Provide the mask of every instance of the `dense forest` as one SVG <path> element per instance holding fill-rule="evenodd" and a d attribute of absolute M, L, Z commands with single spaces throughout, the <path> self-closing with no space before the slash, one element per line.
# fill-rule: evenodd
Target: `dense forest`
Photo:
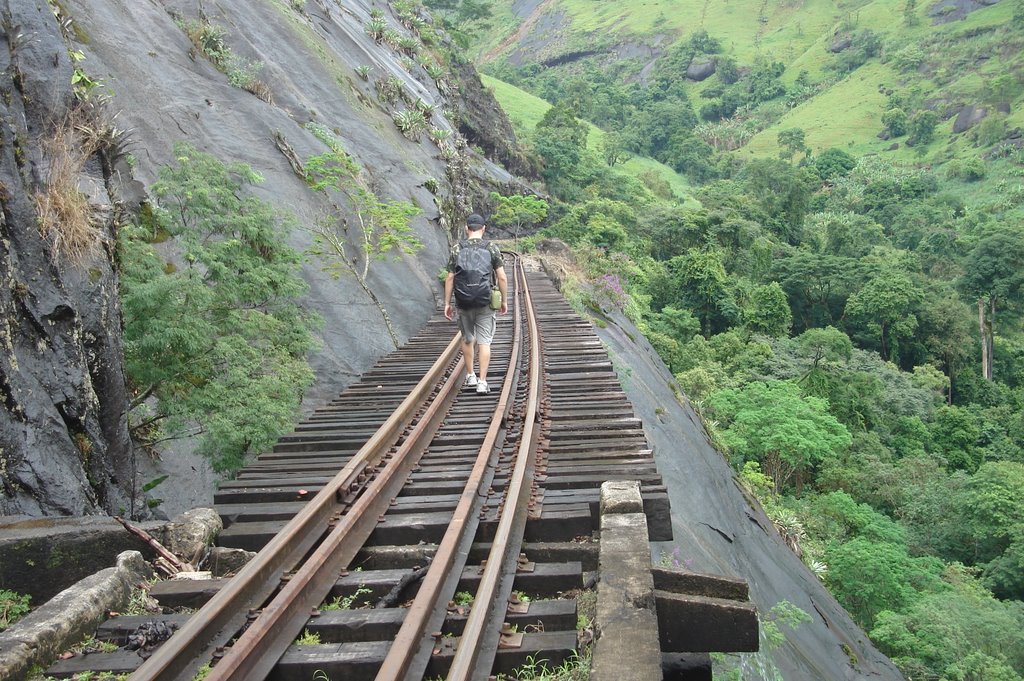
<path fill-rule="evenodd" d="M 656 59 L 614 58 L 606 47 L 621 36 L 599 30 L 618 4 L 603 12 L 584 3 L 562 3 L 562 45 L 535 56 L 484 53 L 518 25 L 505 3 L 427 1 L 486 62 L 482 65 L 543 169 L 547 198 L 498 197 L 498 223 L 544 226 L 537 237 L 556 237 L 573 246 L 579 268 L 569 297 L 598 324 L 612 308 L 623 311 L 642 328 L 699 412 L 717 445 L 792 547 L 909 679 L 1010 681 L 1024 678 L 1024 312 L 1024 143 L 1019 125 L 1024 87 L 1024 3 L 1006 0 L 943 23 L 943 10 L 913 2 L 861 3 L 838 22 L 827 49 L 817 43 L 813 68 L 807 58 L 739 45 L 729 23 L 673 24 L 661 2 L 645 8 L 648 34 L 677 37 Z M 877 78 L 872 121 L 866 129 L 829 128 L 811 113 L 842 119 Z M 967 102 L 987 111 L 966 128 L 958 123 Z M 620 7 L 614 28 L 645 21 Z M 646 156 L 672 171 L 633 164 Z"/>

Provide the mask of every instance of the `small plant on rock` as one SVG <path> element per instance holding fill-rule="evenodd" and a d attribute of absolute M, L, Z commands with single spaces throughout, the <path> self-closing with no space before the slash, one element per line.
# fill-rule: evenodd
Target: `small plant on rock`
<path fill-rule="evenodd" d="M 324 611 L 345 610 L 349 610 L 358 607 L 357 601 L 364 596 L 371 595 L 374 591 L 364 585 L 359 585 L 356 591 L 352 594 L 348 596 L 338 596 L 321 606 L 320 610 Z M 362 605 L 369 606 L 369 601 L 364 600 Z"/>
<path fill-rule="evenodd" d="M 429 76 L 436 81 L 442 79 L 446 74 L 446 70 L 442 67 L 434 62 L 431 62 L 424 65 L 424 68 Z"/>
<path fill-rule="evenodd" d="M 23 616 L 29 612 L 30 595 L 25 594 L 19 594 L 15 592 L 7 590 L 0 590 L 0 631 L 5 630 Z"/>
<path fill-rule="evenodd" d="M 452 161 L 457 157 L 458 153 L 453 145 L 445 143 L 439 145 L 440 156 L 443 161 Z"/>
<path fill-rule="evenodd" d="M 226 62 L 230 54 L 230 49 L 226 42 L 226 30 L 203 19 L 180 24 L 195 48 L 212 63 L 220 69 Z"/>
<path fill-rule="evenodd" d="M 402 36 L 398 41 L 397 46 L 400 51 L 411 57 L 417 53 L 421 45 L 420 41 L 414 37 L 410 36 Z"/>
<path fill-rule="evenodd" d="M 89 159 L 104 148 L 110 148 L 110 143 L 120 144 L 121 133 L 113 129 L 112 123 L 103 120 L 101 107 L 91 110 L 81 109 L 67 118 L 50 133 L 43 146 L 48 163 L 44 184 L 35 196 L 40 233 L 52 244 L 54 255 L 66 257 L 74 262 L 81 262 L 98 250 L 106 238 L 88 198 L 79 189 L 80 175 Z"/>
<path fill-rule="evenodd" d="M 368 80 L 370 68 L 368 65 L 363 64 L 358 66 L 355 70 L 357 75 L 364 81 Z"/>
<path fill-rule="evenodd" d="M 436 110 L 437 106 L 434 104 L 429 103 L 420 98 L 418 98 L 414 104 L 415 108 L 423 114 L 425 118 L 430 119 Z"/>
<path fill-rule="evenodd" d="M 257 78 L 263 67 L 262 62 L 246 60 L 236 55 L 231 55 L 227 60 L 224 71 L 230 85 L 250 92 L 268 103 L 273 103 L 272 92 L 267 84 Z"/>
<path fill-rule="evenodd" d="M 432 142 L 439 147 L 452 136 L 451 130 L 442 128 L 431 128 L 428 133 L 429 136 Z"/>
<path fill-rule="evenodd" d="M 400 97 L 404 99 L 404 88 L 401 81 L 393 76 L 389 76 L 387 79 L 375 81 L 375 85 L 381 102 L 388 104 L 394 103 Z"/>
<path fill-rule="evenodd" d="M 365 28 L 367 33 L 372 39 L 378 43 L 381 43 L 384 39 L 385 33 L 388 29 L 386 23 L 382 17 L 374 17 L 367 23 Z"/>
<path fill-rule="evenodd" d="M 402 38 L 402 35 L 395 29 L 388 28 L 384 32 L 382 38 L 383 43 L 393 48 L 397 49 Z"/>
<path fill-rule="evenodd" d="M 421 111 L 413 109 L 398 112 L 393 115 L 393 119 L 395 124 L 404 136 L 411 140 L 418 141 L 419 135 L 427 126 L 427 120 Z"/>
<path fill-rule="evenodd" d="M 321 645 L 321 638 L 319 633 L 311 632 L 307 629 L 305 629 L 302 635 L 295 640 L 295 645 Z"/>

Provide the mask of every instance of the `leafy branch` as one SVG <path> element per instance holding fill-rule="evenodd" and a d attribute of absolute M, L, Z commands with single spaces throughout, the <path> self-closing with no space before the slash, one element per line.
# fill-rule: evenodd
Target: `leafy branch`
<path fill-rule="evenodd" d="M 334 214 L 316 222 L 310 228 L 315 241 L 310 253 L 324 259 L 323 269 L 337 278 L 347 274 L 352 276 L 380 311 L 393 344 L 398 348 L 398 339 L 387 311 L 382 302 L 368 285 L 371 262 L 393 256 L 396 260 L 405 255 L 413 255 L 424 247 L 412 230 L 411 220 L 422 211 L 408 201 L 381 200 L 371 188 L 360 166 L 334 142 L 331 151 L 308 159 L 304 165 L 306 183 L 316 191 L 339 194 L 344 198 L 349 217 L 344 216 L 339 207 Z M 349 219 L 353 221 L 358 229 L 355 237 L 357 244 L 354 249 L 350 244 Z"/>

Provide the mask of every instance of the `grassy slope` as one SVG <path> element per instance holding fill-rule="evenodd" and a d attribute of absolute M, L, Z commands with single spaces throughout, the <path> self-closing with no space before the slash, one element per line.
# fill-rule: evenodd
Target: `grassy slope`
<path fill-rule="evenodd" d="M 563 0 L 559 5 L 573 17 L 573 27 L 580 31 L 620 32 L 625 34 L 648 35 L 656 33 L 674 33 L 685 36 L 703 28 L 720 41 L 725 52 L 743 62 L 751 62 L 759 55 L 770 56 L 788 63 L 844 16 L 845 11 L 836 7 L 835 0 L 786 0 L 777 3 L 745 2 L 741 0 L 650 0 L 640 3 L 630 0 Z M 854 10 L 865 1 L 855 0 L 844 4 Z"/>
<path fill-rule="evenodd" d="M 481 74 L 485 86 L 492 89 L 497 99 L 515 125 L 527 131 L 532 130 L 551 106 L 548 102 L 500 80 Z M 670 168 L 649 158 L 635 157 L 617 167 L 630 174 L 637 175 L 645 171 L 654 171 L 671 186 L 673 193 L 681 197 L 689 197 L 692 192 L 690 186 L 684 178 Z M 589 128 L 587 144 L 589 149 L 596 149 L 606 133 L 595 126 L 588 124 Z"/>
<path fill-rule="evenodd" d="M 634 0 L 562 0 L 556 5 L 570 16 L 574 35 L 566 37 L 567 44 L 582 34 L 595 34 L 602 37 L 612 33 L 623 37 L 665 34 L 687 37 L 694 32 L 703 29 L 720 41 L 726 54 L 743 63 L 752 63 L 758 56 L 792 62 L 815 45 L 840 22 L 857 12 L 869 0 L 783 0 L 777 3 L 748 0 L 647 0 L 639 3 Z M 511 2 L 495 2 L 491 30 L 485 33 L 476 49 L 479 54 L 496 45 L 516 30 L 517 22 L 510 9 Z M 761 7 L 765 8 L 763 15 L 758 12 Z M 890 5 L 901 0 L 889 0 Z"/>
<path fill-rule="evenodd" d="M 887 101 L 882 89 L 901 90 L 908 80 L 875 58 L 816 97 L 795 108 L 775 124 L 754 137 L 740 153 L 745 156 L 774 155 L 778 149 L 776 138 L 780 130 L 797 127 L 805 130 L 808 144 L 815 153 L 832 146 L 857 154 L 880 152 L 892 144 L 875 137 L 882 128 L 880 120 Z M 902 21 L 902 2 L 879 0 L 861 9 L 857 16 L 856 29 L 871 29 L 891 40 L 890 33 L 903 45 L 916 43 L 935 32 L 935 27 L 923 16 L 917 26 L 907 28 Z M 1012 11 L 1009 3 L 1001 3 L 972 13 L 949 29 L 954 36 L 983 26 L 1002 25 L 1009 21 Z M 964 69 L 958 79 L 944 86 L 945 90 L 960 93 L 969 98 L 978 95 L 984 86 L 984 76 L 996 75 L 1001 67 L 998 59 L 991 59 L 979 69 Z M 790 66 L 787 75 L 802 69 L 813 61 L 826 62 L 823 47 L 810 50 Z M 902 144 L 894 156 L 904 160 L 922 160 L 918 152 Z M 951 134 L 953 120 L 949 120 L 939 125 L 936 138 L 945 139 Z M 933 161 L 944 145 L 935 141 L 926 152 L 926 160 Z M 943 86 L 924 80 L 917 84 L 927 91 L 939 91 Z"/>
<path fill-rule="evenodd" d="M 905 161 L 939 163 L 951 157 L 975 153 L 962 138 L 947 144 L 953 120 L 940 123 L 936 140 L 922 154 L 901 144 L 895 152 L 885 152 L 891 143 L 875 137 L 882 128 L 880 119 L 887 102 L 883 89 L 901 90 L 916 86 L 927 92 L 947 91 L 962 101 L 978 101 L 987 79 L 1005 71 L 1005 59 L 1015 55 L 1000 55 L 998 45 L 982 46 L 985 37 L 966 39 L 957 37 L 980 27 L 1008 24 L 1013 12 L 1012 2 L 1002 2 L 973 12 L 963 20 L 936 27 L 925 14 L 933 3 L 918 2 L 916 25 L 906 26 L 903 13 L 907 0 L 647 0 L 639 4 L 634 0 L 562 0 L 556 4 L 572 18 L 573 34 L 566 37 L 567 45 L 587 33 L 616 33 L 624 38 L 669 33 L 684 39 L 701 28 L 721 42 L 724 53 L 747 65 L 760 57 L 783 61 L 788 67 L 783 79 L 790 83 L 804 70 L 815 82 L 831 75 L 826 66 L 835 58 L 825 49 L 837 30 L 870 30 L 882 36 L 887 49 L 893 51 L 942 33 L 953 52 L 970 50 L 992 52 L 993 59 L 959 68 L 956 77 L 939 84 L 914 74 L 905 77 L 876 58 L 791 111 L 736 153 L 744 157 L 778 154 L 777 135 L 780 130 L 797 127 L 804 129 L 809 147 L 815 152 L 834 146 L 855 154 L 884 153 Z M 497 14 L 503 18 L 494 32 L 511 33 L 509 3 L 498 2 Z M 1014 106 L 1007 122 L 1010 127 L 1024 125 L 1024 106 Z M 506 107 L 522 107 L 515 97 L 498 96 Z M 693 86 L 693 102 L 699 102 L 700 83 Z"/>
<path fill-rule="evenodd" d="M 887 98 L 879 90 L 879 84 L 892 80 L 891 69 L 875 61 L 866 65 L 846 77 L 839 87 L 834 87 L 794 108 L 775 124 L 755 136 L 737 154 L 747 158 L 778 154 L 777 135 L 780 130 L 799 127 L 805 131 L 807 145 L 815 154 L 831 147 L 837 147 L 855 155 L 880 151 L 891 144 L 875 137 L 882 127 L 879 120 Z"/>

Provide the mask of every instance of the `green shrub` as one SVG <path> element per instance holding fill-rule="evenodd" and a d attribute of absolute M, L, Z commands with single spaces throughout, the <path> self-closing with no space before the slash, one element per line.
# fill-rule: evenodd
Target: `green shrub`
<path fill-rule="evenodd" d="M 162 206 L 152 211 L 160 227 L 172 235 L 185 263 L 169 273 L 164 258 L 150 245 L 146 228 L 125 225 L 120 234 L 121 289 L 126 369 L 137 396 L 128 413 L 134 436 L 148 441 L 200 435 L 199 450 L 210 456 L 216 470 L 231 471 L 241 465 L 245 452 L 266 448 L 294 425 L 303 391 L 315 378 L 304 356 L 315 345 L 310 330 L 317 317 L 295 303 L 307 288 L 299 274 L 301 256 L 286 244 L 287 222 L 268 204 L 248 194 L 244 188 L 262 179 L 246 164 L 226 164 L 183 143 L 175 146 L 176 166 L 163 168 L 152 190 Z"/>
<path fill-rule="evenodd" d="M 974 129 L 973 136 L 974 142 L 977 146 L 984 147 L 988 147 L 997 144 L 1005 139 L 1007 130 L 1006 115 L 999 113 L 994 113 L 985 117 Z"/>
<path fill-rule="evenodd" d="M 0 632 L 8 628 L 29 611 L 30 596 L 26 594 L 20 594 L 7 590 L 0 590 Z"/>
<path fill-rule="evenodd" d="M 927 109 L 916 112 L 910 120 L 907 131 L 909 134 L 908 144 L 919 145 L 926 145 L 931 142 L 934 137 L 934 133 L 939 121 L 938 115 L 933 111 Z"/>
<path fill-rule="evenodd" d="M 947 164 L 946 169 L 947 177 L 972 182 L 983 179 L 986 175 L 986 168 L 982 159 L 978 157 L 970 157 L 970 158 L 954 160 Z"/>
<path fill-rule="evenodd" d="M 891 64 L 896 70 L 904 73 L 917 70 L 926 59 L 926 54 L 918 45 L 912 44 L 901 49 L 894 54 L 891 59 Z"/>
<path fill-rule="evenodd" d="M 893 107 L 884 112 L 881 119 L 883 125 L 892 137 L 899 137 L 906 134 L 908 123 L 907 116 L 903 109 L 897 107 Z"/>

